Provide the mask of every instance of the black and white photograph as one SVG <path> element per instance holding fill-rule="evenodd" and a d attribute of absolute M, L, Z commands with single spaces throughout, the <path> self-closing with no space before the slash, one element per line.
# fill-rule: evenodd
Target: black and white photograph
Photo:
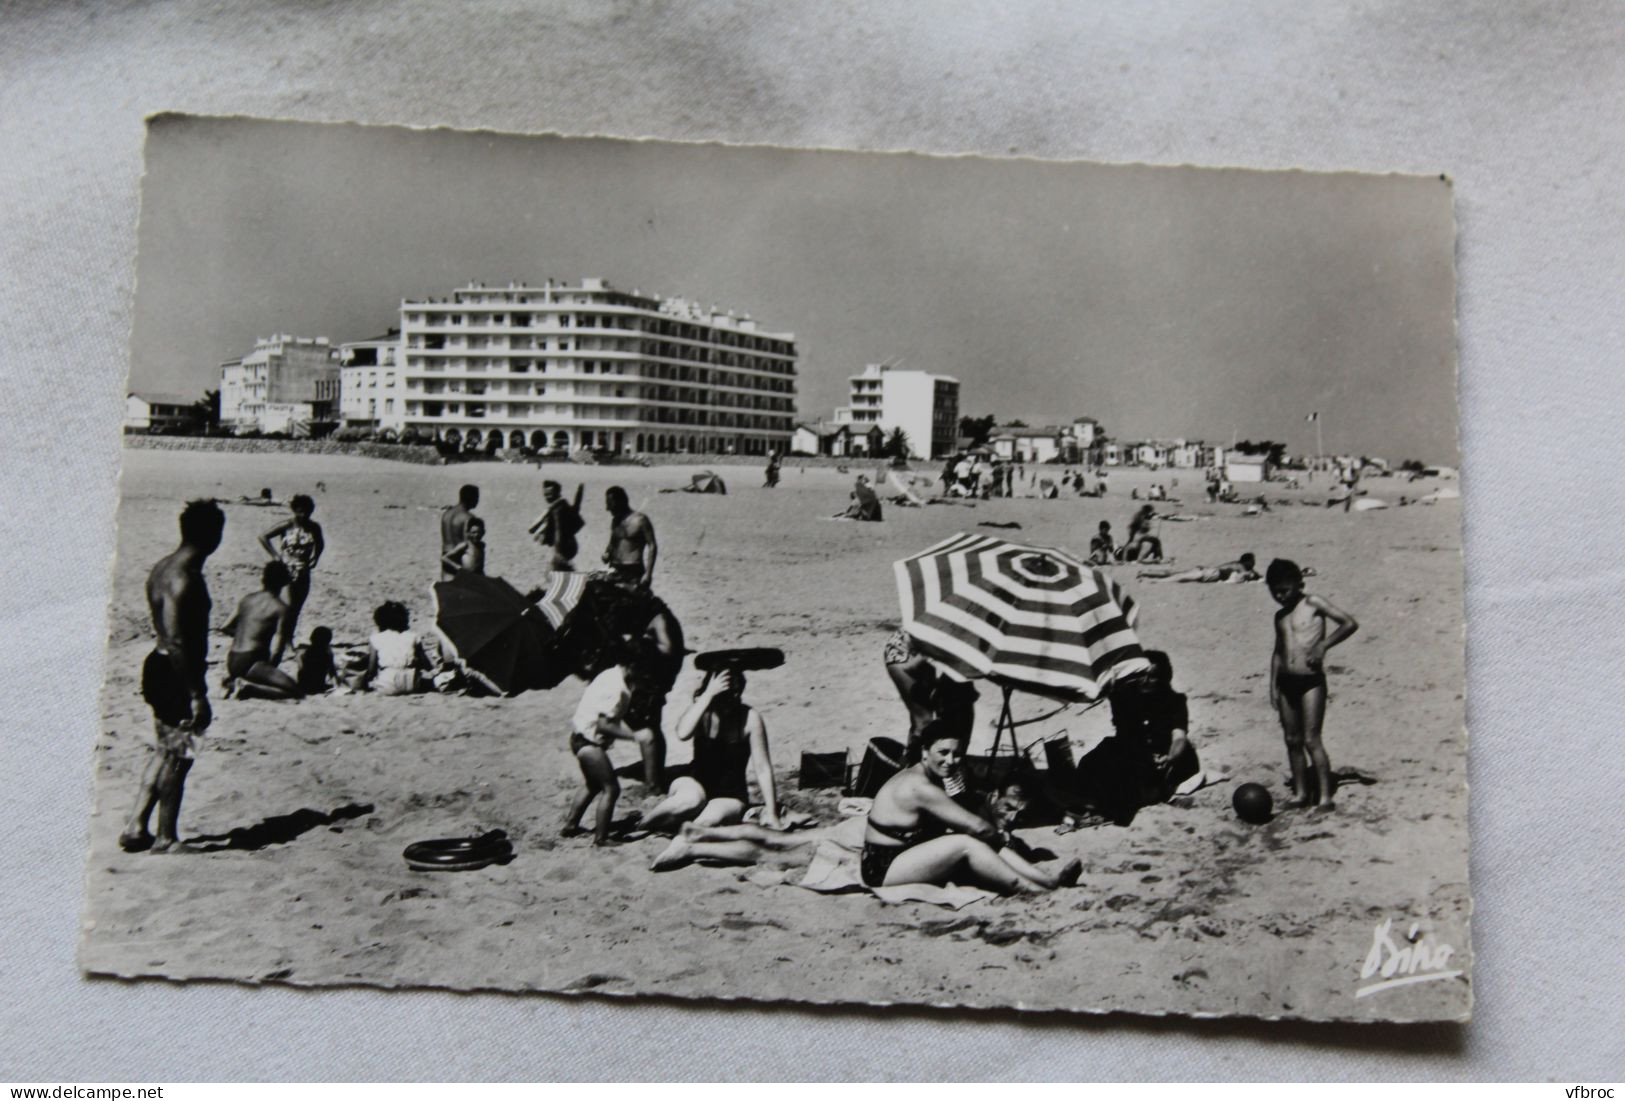
<path fill-rule="evenodd" d="M 1454 196 L 1446 175 L 1249 170 L 585 138 L 163 114 L 147 122 L 118 512 L 79 965 L 102 977 L 752 1001 L 1400 1022 L 1468 1020 L 1472 1003 Z"/>

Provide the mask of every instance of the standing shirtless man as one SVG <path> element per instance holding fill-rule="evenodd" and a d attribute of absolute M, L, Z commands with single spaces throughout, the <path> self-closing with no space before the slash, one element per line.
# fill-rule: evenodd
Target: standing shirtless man
<path fill-rule="evenodd" d="M 180 515 L 181 545 L 151 568 L 146 584 L 146 594 L 157 643 L 144 661 L 141 690 L 154 715 L 154 744 L 141 776 L 134 808 L 118 840 L 125 852 L 169 852 L 179 848 L 178 821 L 186 775 L 192 766 L 196 742 L 212 720 L 205 682 L 207 642 L 211 601 L 203 573 L 204 563 L 221 543 L 226 516 L 216 503 L 207 499 L 188 502 Z M 149 833 L 148 824 L 155 806 L 158 811 L 157 835 Z"/>
<path fill-rule="evenodd" d="M 621 486 L 611 486 L 606 491 L 605 502 L 612 519 L 610 537 L 603 557 L 619 584 L 644 592 L 650 591 L 658 552 L 655 531 L 651 522 L 644 514 L 631 509 L 626 491 Z"/>

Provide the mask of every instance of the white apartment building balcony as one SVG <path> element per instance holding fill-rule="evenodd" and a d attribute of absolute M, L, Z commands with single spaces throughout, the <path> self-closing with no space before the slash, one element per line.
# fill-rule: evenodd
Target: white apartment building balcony
<path fill-rule="evenodd" d="M 536 432 L 538 423 L 555 425 L 548 433 L 575 433 L 571 446 L 603 446 L 601 425 L 639 429 L 616 445 L 642 450 L 761 452 L 786 449 L 794 427 L 796 351 L 793 335 L 762 330 L 753 320 L 679 300 L 621 292 L 602 280 L 587 279 L 574 286 L 560 283 L 498 287 L 470 284 L 444 298 L 402 301 L 400 330 L 404 357 L 398 383 L 403 422 L 435 433 L 462 422 L 510 421 L 514 431 Z"/>

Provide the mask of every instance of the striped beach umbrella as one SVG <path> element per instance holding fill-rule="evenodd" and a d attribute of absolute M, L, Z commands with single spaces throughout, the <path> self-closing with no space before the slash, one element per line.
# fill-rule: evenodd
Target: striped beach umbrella
<path fill-rule="evenodd" d="M 554 631 L 560 630 L 566 618 L 582 600 L 586 592 L 589 575 L 570 571 L 554 572 L 536 605 Z"/>
<path fill-rule="evenodd" d="M 1065 700 L 1097 699 L 1116 678 L 1150 667 L 1134 629 L 1136 605 L 1114 580 L 1066 551 L 963 532 L 895 564 L 904 628 L 925 654 L 959 676 L 988 678 L 1001 685 Z"/>

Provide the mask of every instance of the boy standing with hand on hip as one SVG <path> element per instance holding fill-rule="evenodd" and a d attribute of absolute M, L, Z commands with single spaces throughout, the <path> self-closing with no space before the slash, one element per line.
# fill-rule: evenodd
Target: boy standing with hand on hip
<path fill-rule="evenodd" d="M 1333 786 L 1331 768 L 1321 738 L 1327 695 L 1324 659 L 1328 649 L 1348 639 L 1358 628 L 1357 621 L 1322 598 L 1304 592 L 1302 570 L 1291 560 L 1275 559 L 1266 571 L 1266 584 L 1281 609 L 1275 616 L 1275 641 L 1270 670 L 1270 696 L 1281 720 L 1298 806 L 1333 809 Z M 1312 788 L 1309 783 L 1311 766 L 1315 782 Z M 1335 625 L 1328 635 L 1327 623 Z"/>

